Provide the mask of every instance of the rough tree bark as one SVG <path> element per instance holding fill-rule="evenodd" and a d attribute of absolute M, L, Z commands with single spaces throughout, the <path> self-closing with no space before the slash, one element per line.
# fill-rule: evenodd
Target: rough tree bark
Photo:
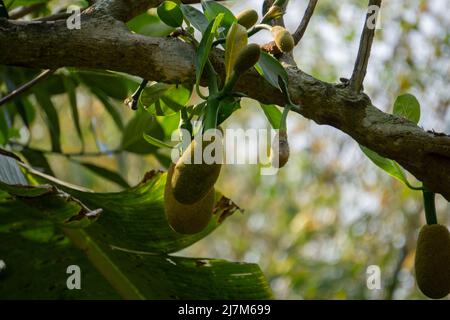
<path fill-rule="evenodd" d="M 96 2 L 82 14 L 82 25 L 80 30 L 68 30 L 64 20 L 52 22 L 22 22 L 0 19 L 0 64 L 35 68 L 52 69 L 64 67 L 92 68 L 113 70 L 139 76 L 149 80 L 171 83 L 192 83 L 195 77 L 194 52 L 192 46 L 177 39 L 169 38 L 153 38 L 130 33 L 126 27 L 125 22 L 148 8 L 158 5 L 162 0 L 102 0 Z M 357 93 L 342 84 L 332 84 L 321 81 L 305 73 L 296 66 L 288 57 L 284 63 L 289 75 L 289 88 L 293 101 L 301 105 L 299 113 L 319 124 L 330 125 L 351 136 L 354 140 L 384 156 L 397 161 L 432 191 L 441 194 L 450 202 L 450 136 L 426 131 L 405 119 L 384 113 L 372 105 L 370 98 L 363 93 Z M 238 90 L 246 93 L 251 97 L 265 103 L 284 104 L 282 95 L 254 71 L 244 75 L 238 83 Z M 215 67 L 224 75 L 224 65 L 223 52 L 217 49 L 213 51 L 211 58 Z"/>

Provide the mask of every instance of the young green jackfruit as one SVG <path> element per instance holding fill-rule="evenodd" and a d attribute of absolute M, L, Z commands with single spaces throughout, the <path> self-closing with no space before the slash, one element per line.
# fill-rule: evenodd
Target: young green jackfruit
<path fill-rule="evenodd" d="M 260 57 L 260 53 L 261 51 L 259 45 L 255 44 L 249 44 L 243 49 L 242 49 L 237 58 L 233 69 L 236 74 L 240 75 L 244 73 L 255 65 L 258 61 Z"/>
<path fill-rule="evenodd" d="M 450 234 L 448 230 L 445 226 L 437 224 L 423 226 L 419 234 L 417 245 L 415 260 L 415 267 L 416 281 L 421 291 L 430 298 L 435 299 L 439 299 L 447 296 L 450 292 Z"/>
<path fill-rule="evenodd" d="M 272 142 L 270 155 L 270 159 L 271 163 L 274 168 L 281 168 L 285 166 L 289 159 L 290 154 L 290 150 L 287 136 L 287 132 L 284 130 L 280 130 L 274 138 Z"/>
<path fill-rule="evenodd" d="M 273 26 L 271 30 L 275 42 L 280 51 L 286 53 L 286 52 L 290 52 L 294 49 L 295 44 L 294 40 L 291 34 L 284 28 L 280 26 Z"/>
<path fill-rule="evenodd" d="M 172 163 L 167 174 L 164 197 L 166 217 L 170 226 L 175 231 L 182 234 L 194 234 L 202 231 L 208 224 L 211 219 L 214 205 L 215 192 L 213 187 L 205 197 L 196 203 L 189 205 L 179 203 L 174 197 L 170 182 L 172 177 L 175 166 Z"/>
<path fill-rule="evenodd" d="M 243 26 L 247 29 L 249 29 L 255 25 L 258 20 L 258 14 L 255 10 L 251 9 L 248 9 L 241 12 L 236 16 L 237 20 L 238 23 Z"/>
<path fill-rule="evenodd" d="M 197 202 L 204 198 L 213 187 L 217 180 L 220 173 L 221 167 L 220 161 L 216 161 L 213 163 L 204 161 L 204 149 L 214 142 L 212 141 L 204 141 L 201 143 L 193 140 L 180 158 L 175 166 L 172 178 L 171 179 L 171 185 L 175 199 L 182 204 L 192 204 Z M 211 147 L 215 148 L 213 153 L 218 152 L 222 152 L 222 148 L 221 141 L 217 141 L 218 145 L 211 145 Z M 220 155 L 216 157 L 216 159 L 221 159 Z M 201 161 L 196 161 L 201 156 Z"/>

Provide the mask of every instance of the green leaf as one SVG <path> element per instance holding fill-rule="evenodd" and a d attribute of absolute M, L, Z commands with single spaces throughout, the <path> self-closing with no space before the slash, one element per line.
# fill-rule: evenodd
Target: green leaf
<path fill-rule="evenodd" d="M 114 105 L 110 101 L 108 96 L 100 89 L 92 87 L 90 90 L 100 101 L 103 105 L 108 113 L 112 118 L 118 128 L 122 131 L 124 130 L 124 126 L 121 115 Z"/>
<path fill-rule="evenodd" d="M 407 179 L 406 175 L 401 166 L 395 161 L 381 156 L 377 153 L 361 145 L 359 146 L 363 152 L 372 162 L 391 176 L 405 184 L 409 188 L 413 190 L 419 190 L 422 188 L 412 186 Z"/>
<path fill-rule="evenodd" d="M 90 171 L 96 174 L 101 177 L 113 182 L 120 186 L 124 188 L 128 188 L 130 187 L 127 181 L 119 174 L 106 168 L 95 165 L 90 163 L 84 162 L 80 162 L 76 162 L 81 165 Z"/>
<path fill-rule="evenodd" d="M 167 36 L 174 31 L 174 28 L 169 26 L 161 21 L 156 12 L 153 8 L 142 14 L 134 18 L 127 23 L 128 28 L 132 31 L 139 34 L 147 36 L 156 37 L 163 37 Z"/>
<path fill-rule="evenodd" d="M 279 77 L 283 80 L 287 87 L 288 81 L 288 76 L 286 71 L 283 67 L 279 61 L 269 54 L 261 50 L 261 55 L 259 60 L 255 67 L 259 74 L 265 78 L 271 85 L 281 90 L 282 90 L 278 82 Z"/>
<path fill-rule="evenodd" d="M 82 145 L 84 149 L 84 138 L 82 133 L 81 128 L 78 110 L 77 105 L 76 88 L 76 84 L 71 77 L 64 77 L 64 84 L 68 95 L 70 107 L 71 109 L 72 117 L 78 136 L 82 144 Z"/>
<path fill-rule="evenodd" d="M 145 154 L 154 153 L 157 149 L 155 146 L 151 145 L 144 139 L 143 135 L 146 134 L 161 140 L 165 138 L 164 132 L 160 125 L 153 116 L 146 112 L 137 112 L 135 116 L 130 120 L 125 129 L 122 139 L 121 148 L 126 151 L 139 154 Z"/>
<path fill-rule="evenodd" d="M 54 105 L 51 100 L 49 95 L 47 93 L 39 91 L 40 90 L 35 90 L 34 93 L 37 101 L 40 105 L 45 115 L 44 119 L 45 119 L 46 124 L 49 131 L 51 142 L 52 147 L 52 151 L 57 152 L 61 152 L 60 137 L 60 127 L 58 114 Z"/>
<path fill-rule="evenodd" d="M 167 116 L 179 112 L 182 107 L 189 101 L 192 90 L 180 85 L 172 85 L 161 83 L 155 83 L 144 89 L 140 98 L 141 103 L 145 106 L 147 111 L 153 115 L 162 116 Z"/>
<path fill-rule="evenodd" d="M 203 74 L 203 70 L 209 57 L 210 50 L 218 27 L 224 16 L 221 12 L 215 19 L 210 22 L 207 29 L 203 35 L 202 39 L 197 50 L 196 59 L 196 84 L 198 87 L 202 74 Z"/>
<path fill-rule="evenodd" d="M 271 125 L 273 129 L 280 129 L 281 123 L 282 113 L 276 105 L 266 105 L 261 103 L 260 105 L 267 119 Z"/>
<path fill-rule="evenodd" d="M 181 26 L 183 22 L 183 14 L 179 6 L 175 3 L 171 1 L 164 1 L 157 9 L 157 11 L 158 15 L 163 22 L 168 25 L 172 27 L 176 28 Z"/>
<path fill-rule="evenodd" d="M 242 50 L 247 44 L 248 40 L 247 32 L 246 28 L 241 25 L 237 23 L 233 23 L 231 27 L 228 32 L 226 40 L 225 60 L 226 78 L 226 82 L 230 78 L 235 62 L 238 56 Z"/>
<path fill-rule="evenodd" d="M 187 21 L 198 30 L 203 34 L 204 34 L 207 28 L 209 23 L 207 18 L 204 16 L 202 12 L 191 6 L 182 4 L 181 7 L 183 14 Z"/>
<path fill-rule="evenodd" d="M 420 107 L 420 103 L 414 95 L 408 94 L 404 94 L 399 96 L 398 96 L 394 104 L 393 114 L 406 118 L 416 124 L 419 122 L 421 113 Z"/>
<path fill-rule="evenodd" d="M 42 219 L 30 221 L 29 216 L 38 217 L 45 213 L 52 218 L 56 213 L 60 219 L 62 208 L 66 213 L 73 212 L 72 201 L 63 198 L 58 201 L 48 194 L 36 196 L 30 207 L 17 199 L 0 195 L 0 241 L 7 239 L 20 246 L 22 257 L 28 256 L 23 253 L 30 252 L 28 262 L 22 265 L 21 279 L 26 279 L 27 287 L 35 289 L 33 298 L 48 297 L 57 298 L 62 285 L 67 292 L 64 281 L 60 285 L 58 276 L 54 280 L 45 278 L 54 286 L 55 296 L 45 293 L 41 293 L 43 284 L 40 278 L 35 276 L 35 267 L 42 265 L 33 260 L 43 256 L 53 266 L 53 257 L 60 254 L 70 238 L 71 243 L 85 253 L 92 264 L 110 284 L 123 298 L 142 299 L 262 299 L 272 298 L 272 294 L 267 282 L 258 266 L 254 264 L 233 263 L 221 260 L 174 257 L 166 253 L 178 251 L 203 238 L 221 224 L 225 218 L 230 216 L 237 208 L 230 200 L 217 193 L 213 219 L 208 227 L 197 235 L 182 235 L 175 232 L 168 226 L 164 212 L 163 196 L 166 177 L 165 173 L 149 172 L 138 186 L 118 193 L 95 193 L 69 187 L 65 183 L 61 184 L 55 179 L 24 167 L 37 180 L 53 184 L 62 189 L 68 194 L 91 206 L 99 203 L 103 209 L 102 217 L 85 230 L 62 228 L 67 238 L 57 234 L 51 224 L 41 225 Z M 10 247 L 6 252 L 0 247 L 2 258 L 13 263 L 14 267 L 19 265 L 15 249 Z M 2 281 L 2 285 L 12 289 L 18 278 L 8 276 Z M 40 249 L 36 256 L 32 250 L 32 242 L 42 243 L 41 247 L 46 249 L 46 256 Z M 111 296 L 110 287 L 101 283 L 105 296 Z M 80 251 L 68 250 L 70 258 Z M 55 186 L 42 191 L 56 190 Z M 88 265 L 87 274 L 93 275 Z M 18 212 L 14 215 L 10 214 L 11 210 Z M 101 282 L 98 278 L 94 277 L 95 281 Z M 60 239 L 56 244 L 55 238 Z M 83 280 L 85 275 L 83 268 Z"/>
<path fill-rule="evenodd" d="M 91 210 L 77 199 L 53 186 L 48 184 L 36 186 L 29 185 L 20 169 L 18 161 L 12 158 L 0 155 L 0 190 L 15 196 L 17 200 L 25 204 L 30 207 L 26 211 L 31 218 L 32 216 L 49 219 L 55 223 L 62 224 L 69 227 L 85 227 L 95 220 L 102 210 Z"/>
<path fill-rule="evenodd" d="M 213 1 L 209 1 L 202 0 L 201 3 L 204 10 L 206 16 L 209 21 L 213 21 L 217 17 L 222 14 L 224 19 L 221 19 L 220 24 L 225 29 L 221 32 L 224 36 L 226 34 L 233 23 L 237 22 L 237 19 L 229 9 L 219 3 Z"/>

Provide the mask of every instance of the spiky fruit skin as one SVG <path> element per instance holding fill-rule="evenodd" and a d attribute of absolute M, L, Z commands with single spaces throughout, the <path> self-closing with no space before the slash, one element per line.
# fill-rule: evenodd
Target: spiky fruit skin
<path fill-rule="evenodd" d="M 169 169 L 166 182 L 164 195 L 165 209 L 166 217 L 170 226 L 175 231 L 182 234 L 194 234 L 202 231 L 209 223 L 211 219 L 214 206 L 215 194 L 214 188 L 212 188 L 202 200 L 190 205 L 186 205 L 178 202 L 174 197 L 170 182 L 172 177 L 175 166 L 172 164 Z"/>
<path fill-rule="evenodd" d="M 448 230 L 445 226 L 437 224 L 426 225 L 420 230 L 417 246 L 415 260 L 415 271 L 417 284 L 421 291 L 428 297 L 434 299 L 439 299 L 447 296 L 450 292 L 450 234 Z"/>
<path fill-rule="evenodd" d="M 243 26 L 247 29 L 249 29 L 255 25 L 258 20 L 258 14 L 255 10 L 251 9 L 248 9 L 241 12 L 236 16 L 237 20 L 238 23 Z"/>
<path fill-rule="evenodd" d="M 270 156 L 270 160 L 273 167 L 277 168 L 281 168 L 285 166 L 289 159 L 290 154 L 290 150 L 287 136 L 287 132 L 284 130 L 280 130 L 280 132 L 273 138 Z"/>
<path fill-rule="evenodd" d="M 236 74 L 240 75 L 244 73 L 255 65 L 258 61 L 260 57 L 261 50 L 258 44 L 249 44 L 243 49 L 241 51 L 237 58 L 233 69 Z"/>
<path fill-rule="evenodd" d="M 293 38 L 291 34 L 284 28 L 280 26 L 273 26 L 271 30 L 275 42 L 280 51 L 285 53 L 290 52 L 292 51 L 295 45 L 294 39 Z"/>
<path fill-rule="evenodd" d="M 195 164 L 195 153 L 203 155 L 203 149 L 212 142 L 206 141 L 199 143 L 194 139 L 180 158 L 175 166 L 173 174 L 170 181 L 174 196 L 177 201 L 183 204 L 192 204 L 197 202 L 204 198 L 214 186 L 220 174 L 221 168 L 221 163 L 216 163 L 208 164 L 203 161 L 200 163 Z"/>

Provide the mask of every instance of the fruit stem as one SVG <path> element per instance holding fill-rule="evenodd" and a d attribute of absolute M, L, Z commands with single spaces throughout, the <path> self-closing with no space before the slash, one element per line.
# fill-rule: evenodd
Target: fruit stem
<path fill-rule="evenodd" d="M 424 207 L 425 211 L 426 221 L 428 225 L 437 224 L 437 220 L 435 204 L 435 193 L 431 192 L 424 187 L 423 193 Z"/>

